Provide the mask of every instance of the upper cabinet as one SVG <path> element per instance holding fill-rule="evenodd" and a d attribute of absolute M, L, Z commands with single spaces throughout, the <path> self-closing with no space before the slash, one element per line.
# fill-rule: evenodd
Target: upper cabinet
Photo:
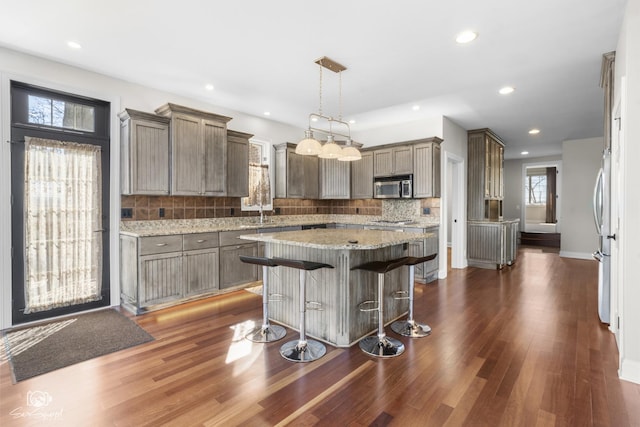
<path fill-rule="evenodd" d="M 320 199 L 350 199 L 350 162 L 343 161 L 339 161 L 335 159 L 319 159 L 319 177 Z"/>
<path fill-rule="evenodd" d="M 374 177 L 400 175 L 407 175 L 413 173 L 413 147 L 410 145 L 400 144 L 396 146 L 382 148 L 374 150 Z"/>
<path fill-rule="evenodd" d="M 413 168 L 414 172 L 413 183 L 413 197 L 418 198 L 427 198 L 434 197 L 439 198 L 441 194 L 441 149 L 440 145 L 441 141 L 439 138 L 431 138 L 422 142 L 416 143 L 413 147 Z"/>
<path fill-rule="evenodd" d="M 502 205 L 504 182 L 503 172 L 504 152 L 504 145 L 500 138 L 488 128 L 468 131 L 468 220 L 498 219 L 502 217 Z"/>
<path fill-rule="evenodd" d="M 360 160 L 351 162 L 351 199 L 369 199 L 373 198 L 373 151 L 361 151 L 362 158 Z"/>
<path fill-rule="evenodd" d="M 246 133 L 229 130 L 227 132 L 227 176 L 226 180 L 227 186 L 226 196 L 230 197 L 245 197 L 249 195 L 249 139 L 254 135 Z"/>
<path fill-rule="evenodd" d="M 316 199 L 319 197 L 318 174 L 319 163 L 317 157 L 313 156 L 305 156 L 294 153 L 296 145 L 291 143 L 283 143 L 274 146 L 275 150 L 275 198 L 299 198 Z"/>
<path fill-rule="evenodd" d="M 171 194 L 178 195 L 225 196 L 227 191 L 227 131 L 226 124 L 231 118 L 197 110 L 169 103 L 156 109 L 156 113 L 171 118 Z"/>
<path fill-rule="evenodd" d="M 118 115 L 121 121 L 120 137 L 121 145 L 121 193 L 127 195 L 131 194 L 150 195 L 169 195 L 169 169 L 169 119 L 152 114 L 130 109 L 126 109 Z"/>

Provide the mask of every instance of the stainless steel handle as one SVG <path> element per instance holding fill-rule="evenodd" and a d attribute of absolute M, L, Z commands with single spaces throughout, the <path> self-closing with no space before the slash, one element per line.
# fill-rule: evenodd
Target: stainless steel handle
<path fill-rule="evenodd" d="M 166 243 L 157 243 L 156 246 L 161 247 L 165 246 L 168 244 Z"/>
<path fill-rule="evenodd" d="M 95 233 L 100 232 L 106 232 L 106 229 L 97 229 L 99 230 L 94 230 Z"/>
<path fill-rule="evenodd" d="M 594 189 L 593 198 L 593 209 L 594 221 L 596 229 L 598 235 L 601 235 L 602 231 L 602 226 L 601 222 L 602 218 L 602 212 L 603 204 L 602 206 L 603 176 L 603 169 L 601 168 L 598 173 Z"/>
<path fill-rule="evenodd" d="M 201 239 L 200 239 L 196 241 L 198 242 L 196 243 L 202 243 L 206 241 L 207 240 Z"/>

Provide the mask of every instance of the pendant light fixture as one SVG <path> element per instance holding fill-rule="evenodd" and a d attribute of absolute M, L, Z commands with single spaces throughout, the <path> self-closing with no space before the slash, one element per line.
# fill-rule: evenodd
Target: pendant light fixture
<path fill-rule="evenodd" d="M 318 113 L 310 113 L 308 128 L 305 132 L 305 138 L 297 144 L 295 152 L 301 155 L 316 155 L 321 158 L 330 159 L 337 159 L 343 161 L 352 161 L 361 159 L 361 155 L 358 149 L 353 144 L 350 133 L 350 127 L 348 123 L 342 120 L 342 85 L 341 72 L 347 69 L 342 65 L 326 57 L 322 57 L 314 62 L 319 66 L 320 75 L 319 88 L 319 106 Z M 322 108 L 322 69 L 324 68 L 333 71 L 339 75 L 339 106 L 340 110 L 338 119 L 328 116 L 323 115 Z M 323 144 L 314 138 L 313 131 L 327 135 L 327 141 Z M 328 129 L 315 127 L 311 127 L 311 122 L 317 122 L 323 120 L 328 124 Z M 346 138 L 345 147 L 341 148 L 335 141 L 335 135 Z M 346 127 L 346 133 L 340 133 L 333 130 L 333 124 L 338 124 Z"/>

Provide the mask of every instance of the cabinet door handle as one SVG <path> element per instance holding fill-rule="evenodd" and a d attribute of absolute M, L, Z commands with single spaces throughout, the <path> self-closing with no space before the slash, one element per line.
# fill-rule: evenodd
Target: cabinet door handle
<path fill-rule="evenodd" d="M 165 246 L 168 244 L 166 243 L 157 243 L 156 246 L 161 247 Z"/>
<path fill-rule="evenodd" d="M 198 242 L 196 243 L 202 243 L 206 241 L 207 240 L 201 239 L 200 239 L 196 241 Z"/>

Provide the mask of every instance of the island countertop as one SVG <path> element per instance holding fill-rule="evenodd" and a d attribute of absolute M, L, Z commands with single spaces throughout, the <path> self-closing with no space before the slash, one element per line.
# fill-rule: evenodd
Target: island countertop
<path fill-rule="evenodd" d="M 377 249 L 416 241 L 432 237 L 434 233 L 404 232 L 358 229 L 312 229 L 300 231 L 289 231 L 273 233 L 242 235 L 241 239 L 271 243 L 277 243 L 310 248 L 338 250 L 356 250 Z"/>

